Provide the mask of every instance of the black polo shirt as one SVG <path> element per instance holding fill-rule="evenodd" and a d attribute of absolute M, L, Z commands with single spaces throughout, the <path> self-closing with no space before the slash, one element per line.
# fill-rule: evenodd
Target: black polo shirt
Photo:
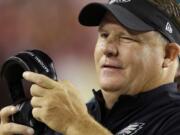
<path fill-rule="evenodd" d="M 90 113 L 95 119 L 114 134 L 117 135 L 180 135 L 180 93 L 177 92 L 177 85 L 173 83 L 169 84 L 166 84 L 150 91 L 133 96 L 124 95 L 119 97 L 118 101 L 114 105 L 110 110 L 105 107 L 105 103 L 101 91 L 94 92 L 95 98 L 90 101 L 87 105 Z"/>
<path fill-rule="evenodd" d="M 124 95 L 119 97 L 118 101 L 114 105 L 110 111 L 105 107 L 105 103 L 101 91 L 96 92 L 94 91 L 95 98 L 92 99 L 87 105 L 90 114 L 100 123 L 115 135 L 180 135 L 180 94 L 177 90 L 177 86 L 175 83 L 167 84 L 150 91 L 133 96 Z M 47 130 L 44 135 L 60 135 L 62 134 L 52 132 L 51 130 Z M 98 133 L 95 135 L 99 135 Z"/>

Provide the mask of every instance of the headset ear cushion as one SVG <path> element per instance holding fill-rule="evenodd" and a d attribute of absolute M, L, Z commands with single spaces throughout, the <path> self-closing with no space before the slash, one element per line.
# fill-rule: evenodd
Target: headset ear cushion
<path fill-rule="evenodd" d="M 21 79 L 22 81 L 22 73 L 25 71 L 29 70 L 29 71 L 31 70 L 29 66 L 27 65 L 25 61 L 18 57 L 14 56 L 11 57 L 5 61 L 5 62 L 2 67 L 1 72 L 1 77 L 5 79 L 7 83 L 9 89 L 10 95 L 12 99 L 13 102 L 19 102 L 17 101 L 21 100 L 25 98 L 25 95 L 22 82 Z"/>
<path fill-rule="evenodd" d="M 25 61 L 19 57 L 15 56 L 11 56 L 13 57 L 8 58 L 4 63 L 1 70 L 1 77 L 3 77 L 5 79 L 14 81 L 13 80 L 21 79 L 23 77 L 21 76 L 22 72 L 23 72 L 27 70 L 31 71 L 29 70 L 31 70 L 29 66 L 30 65 L 27 65 L 26 61 Z"/>
<path fill-rule="evenodd" d="M 55 69 L 53 63 L 52 59 L 46 54 L 44 52 L 37 50 L 26 50 L 28 51 L 21 52 L 16 55 L 11 57 L 5 61 L 2 67 L 1 72 L 1 77 L 2 77 L 7 81 L 10 92 L 11 97 L 14 102 L 16 102 L 25 98 L 30 97 L 30 93 L 25 90 L 23 86 L 23 82 L 22 73 L 25 71 L 30 71 L 43 74 L 55 80 L 57 80 L 57 77 Z"/>

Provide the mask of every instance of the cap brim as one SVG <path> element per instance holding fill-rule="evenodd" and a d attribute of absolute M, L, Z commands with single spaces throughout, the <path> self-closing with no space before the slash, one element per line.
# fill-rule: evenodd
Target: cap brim
<path fill-rule="evenodd" d="M 89 26 L 98 26 L 101 22 L 104 16 L 107 12 L 108 11 L 116 18 L 118 22 L 129 29 L 137 31 L 149 31 L 154 30 L 154 28 L 147 24 L 135 15 L 125 8 L 121 6 L 113 4 L 112 5 L 99 3 L 93 3 L 89 4 L 82 9 L 79 16 L 79 21 L 82 25 Z"/>

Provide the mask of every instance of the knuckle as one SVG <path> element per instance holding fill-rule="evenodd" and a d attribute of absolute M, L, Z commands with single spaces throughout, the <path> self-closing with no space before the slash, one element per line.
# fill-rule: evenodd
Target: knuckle
<path fill-rule="evenodd" d="M 41 121 L 40 116 L 40 111 L 39 113 L 35 107 L 32 111 L 32 116 L 39 121 Z"/>
<path fill-rule="evenodd" d="M 45 118 L 49 117 L 49 114 L 50 108 L 45 108 L 42 112 L 41 114 L 43 118 Z"/>
<path fill-rule="evenodd" d="M 3 117 L 5 116 L 3 115 L 6 115 L 8 108 L 9 107 L 7 107 L 3 108 L 0 112 L 0 116 Z"/>
<path fill-rule="evenodd" d="M 37 89 L 37 85 L 36 84 L 32 84 L 31 88 L 30 88 L 32 92 L 34 89 Z"/>
<path fill-rule="evenodd" d="M 42 84 L 43 82 L 44 81 L 40 78 L 37 78 L 37 84 Z"/>
<path fill-rule="evenodd" d="M 14 124 L 12 123 L 7 123 L 9 124 L 5 124 L 4 127 L 7 131 L 12 131 Z"/>
<path fill-rule="evenodd" d="M 30 103 L 33 107 L 34 102 L 34 98 L 33 96 L 30 102 Z"/>
<path fill-rule="evenodd" d="M 30 89 L 30 92 L 32 96 L 34 96 L 38 88 L 39 88 L 38 85 L 34 84 L 33 84 Z"/>
<path fill-rule="evenodd" d="M 32 84 L 31 89 L 34 89 L 36 86 L 36 84 Z"/>
<path fill-rule="evenodd" d="M 34 109 L 36 108 L 32 109 L 32 114 L 35 119 L 36 117 L 36 109 Z"/>
<path fill-rule="evenodd" d="M 2 114 L 6 111 L 5 110 L 7 107 L 3 108 L 0 110 L 0 115 L 4 115 Z"/>
<path fill-rule="evenodd" d="M 37 75 L 35 79 L 34 77 L 35 84 L 38 84 L 42 82 L 41 80 L 42 80 L 40 75 L 38 75 L 38 77 Z"/>
<path fill-rule="evenodd" d="M 37 87 L 35 86 L 37 85 L 33 84 L 30 89 L 30 92 L 32 96 L 34 92 L 34 89 Z"/>
<path fill-rule="evenodd" d="M 37 76 L 37 83 L 41 84 L 42 83 L 46 80 L 46 76 L 42 74 L 40 74 L 38 78 Z"/>
<path fill-rule="evenodd" d="M 44 101 L 45 108 L 46 107 L 52 106 L 51 105 L 51 99 L 49 97 L 49 99 Z"/>

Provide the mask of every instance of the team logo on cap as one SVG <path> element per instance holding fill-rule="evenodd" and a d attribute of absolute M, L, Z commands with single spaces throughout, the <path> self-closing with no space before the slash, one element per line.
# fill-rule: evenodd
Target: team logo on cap
<path fill-rule="evenodd" d="M 173 32 L 173 30 L 171 24 L 168 22 L 167 22 L 165 30 L 169 32 L 171 35 Z"/>
<path fill-rule="evenodd" d="M 109 0 L 109 4 L 120 3 L 124 3 L 131 2 L 131 0 Z"/>

